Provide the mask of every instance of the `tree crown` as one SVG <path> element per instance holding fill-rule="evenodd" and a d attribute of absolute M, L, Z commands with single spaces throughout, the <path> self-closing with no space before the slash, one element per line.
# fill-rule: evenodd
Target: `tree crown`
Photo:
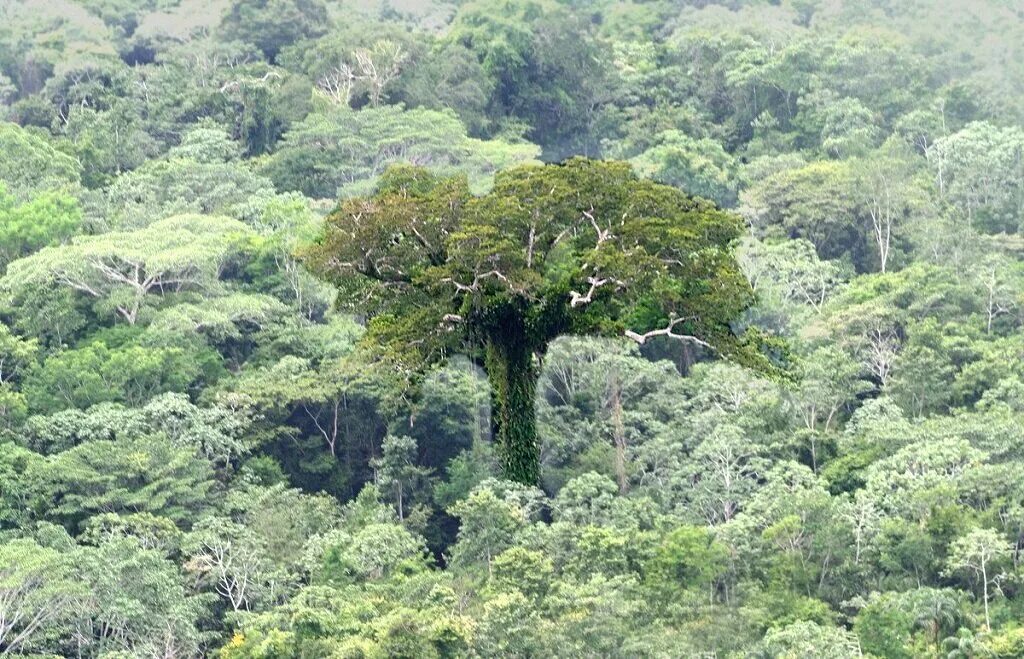
<path fill-rule="evenodd" d="M 637 178 L 627 163 L 574 158 L 558 165 L 527 165 L 500 172 L 490 193 L 473 197 L 464 177 L 438 178 L 419 168 L 407 166 L 390 168 L 373 196 L 343 201 L 328 219 L 323 235 L 305 254 L 313 267 L 340 287 L 339 305 L 367 314 L 371 339 L 402 358 L 428 363 L 485 342 L 513 336 L 527 349 L 540 353 L 559 334 L 592 334 L 629 337 L 640 343 L 662 336 L 692 341 L 723 355 L 765 370 L 774 369 L 763 337 L 735 332 L 734 324 L 755 298 L 731 250 L 742 231 L 741 219 L 705 200 L 689 196 L 672 187 Z"/>

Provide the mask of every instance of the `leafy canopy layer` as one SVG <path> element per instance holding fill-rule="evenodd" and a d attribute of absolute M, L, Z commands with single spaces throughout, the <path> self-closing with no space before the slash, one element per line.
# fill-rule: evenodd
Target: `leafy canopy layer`
<path fill-rule="evenodd" d="M 761 335 L 735 333 L 733 324 L 754 299 L 752 291 L 733 256 L 732 246 L 743 230 L 738 217 L 668 186 L 637 178 L 626 163 L 575 158 L 558 165 L 527 165 L 500 172 L 490 193 L 474 197 L 465 178 L 437 178 L 417 167 L 389 169 L 374 196 L 347 200 L 329 218 L 322 239 L 308 251 L 309 263 L 340 288 L 339 304 L 368 316 L 367 344 L 414 372 L 453 353 L 482 354 L 495 396 L 497 430 L 507 476 L 526 482 L 537 481 L 537 449 L 533 406 L 536 372 L 534 361 L 561 334 L 592 334 L 628 337 L 642 344 L 659 336 L 685 340 L 765 371 L 774 368 Z"/>

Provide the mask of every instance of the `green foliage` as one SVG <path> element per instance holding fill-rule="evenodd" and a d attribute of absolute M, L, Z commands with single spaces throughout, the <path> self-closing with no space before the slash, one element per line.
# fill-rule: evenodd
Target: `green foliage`
<path fill-rule="evenodd" d="M 24 387 L 26 394 L 32 398 L 34 411 L 46 413 L 72 407 L 83 409 L 102 402 L 122 402 L 132 405 L 140 405 L 162 393 L 186 390 L 200 375 L 200 367 L 195 354 L 178 348 L 148 348 L 141 346 L 110 348 L 102 342 L 96 342 L 88 345 L 52 355 L 26 376 Z"/>
<path fill-rule="evenodd" d="M 853 216 L 853 190 L 855 183 L 848 164 L 823 161 L 776 173 L 753 187 L 749 192 L 751 205 L 757 209 L 756 220 L 764 225 L 780 227 L 787 237 L 804 238 L 815 244 L 821 257 L 828 259 L 838 258 L 851 249 L 863 251 L 867 248 L 856 232 L 856 222 Z M 855 253 L 854 258 L 861 256 Z"/>
<path fill-rule="evenodd" d="M 17 203 L 0 182 L 0 246 L 0 266 L 44 247 L 67 240 L 81 227 L 82 215 L 78 200 L 61 192 L 45 192 L 22 204 Z"/>
<path fill-rule="evenodd" d="M 852 634 L 839 629 L 821 626 L 813 622 L 798 622 L 780 629 L 769 631 L 764 640 L 765 651 L 768 656 L 783 657 L 809 657 L 824 653 L 833 657 L 851 658 L 861 656 L 859 644 L 856 638 Z"/>
<path fill-rule="evenodd" d="M 195 652 L 204 640 L 198 625 L 205 608 L 201 600 L 189 594 L 186 583 L 176 565 L 155 550 L 142 548 L 134 539 L 108 541 L 94 548 L 81 548 L 76 561 L 77 575 L 89 593 L 81 608 L 76 611 L 77 629 L 81 630 L 78 641 L 87 653 L 100 657 L 110 652 L 125 652 L 129 654 L 147 654 L 167 646 L 179 648 L 185 652 Z"/>
<path fill-rule="evenodd" d="M 16 0 L 0 3 L 0 181 L 0 655 L 100 657 L 1022 657 L 1020 550 L 1024 536 L 1024 324 L 1021 223 L 1024 199 L 1024 16 L 1010 0 L 503 0 L 496 2 L 341 0 Z"/>
<path fill-rule="evenodd" d="M 369 336 L 401 360 L 435 361 L 446 351 L 466 350 L 475 340 L 485 343 L 484 359 L 496 405 L 496 421 L 506 474 L 522 482 L 536 483 L 538 458 L 533 403 L 537 376 L 532 365 L 534 353 L 543 354 L 551 340 L 564 333 L 624 334 L 642 344 L 657 336 L 683 338 L 749 364 L 771 368 L 756 339 L 736 336 L 730 324 L 753 301 L 750 289 L 729 251 L 740 230 L 735 217 L 668 187 L 636 179 L 626 164 L 575 159 L 560 166 L 527 166 L 502 173 L 491 192 L 473 199 L 461 179 L 435 180 L 427 172 L 397 168 L 385 179 L 376 198 L 349 200 L 329 219 L 325 235 L 310 251 L 309 262 L 341 288 L 340 303 L 372 315 Z M 414 338 L 420 348 L 412 355 L 407 347 Z"/>
<path fill-rule="evenodd" d="M 165 219 L 138 230 L 80 237 L 71 244 L 47 248 L 9 265 L 6 274 L 0 281 L 0 288 L 12 296 L 15 305 L 28 303 L 40 289 L 64 289 L 93 299 L 98 313 L 115 314 L 132 326 L 139 321 L 139 314 L 153 299 L 195 289 L 210 290 L 216 288 L 219 275 L 238 251 L 249 230 L 242 223 L 228 218 L 182 215 Z"/>
<path fill-rule="evenodd" d="M 159 434 L 121 441 L 99 440 L 89 442 L 49 457 L 31 477 L 37 484 L 40 501 L 55 501 L 50 510 L 52 516 L 74 531 L 91 515 L 109 512 L 125 513 L 148 512 L 165 517 L 179 523 L 192 519 L 208 505 L 208 499 L 214 487 L 211 465 L 197 455 L 194 449 L 176 447 Z"/>
<path fill-rule="evenodd" d="M 707 138 L 698 140 L 678 131 L 667 131 L 657 136 L 655 144 L 631 161 L 639 174 L 679 188 L 690 194 L 707 198 L 724 207 L 735 205 L 738 185 L 736 166 L 731 156 L 716 142 Z"/>
<path fill-rule="evenodd" d="M 451 38 L 471 50 L 483 68 L 496 83 L 489 102 L 489 111 L 498 122 L 497 128 L 513 128 L 516 122 L 524 122 L 530 140 L 543 145 L 547 159 L 556 160 L 575 153 L 587 153 L 594 138 L 591 134 L 594 107 L 600 100 L 606 65 L 598 43 L 592 36 L 584 17 L 547 0 L 522 2 L 504 0 L 497 3 L 467 3 L 461 6 L 453 19 Z"/>
<path fill-rule="evenodd" d="M 999 128 L 985 122 L 976 122 L 968 125 L 958 132 L 936 141 L 934 148 L 934 166 L 940 181 L 940 192 L 964 215 L 964 221 L 985 231 L 1019 231 L 1024 204 L 1024 172 L 1021 155 L 1024 150 L 1024 134 L 1019 127 Z"/>
<path fill-rule="evenodd" d="M 4 597 L 0 600 L 0 616 L 5 622 L 0 629 L 0 642 L 7 652 L 23 652 L 46 647 L 45 641 L 73 615 L 74 608 L 87 593 L 81 584 L 76 583 L 67 560 L 55 549 L 40 546 L 31 540 L 21 539 L 0 545 L 0 590 Z"/>
<path fill-rule="evenodd" d="M 645 571 L 645 576 L 655 588 L 663 587 L 671 591 L 678 587 L 709 590 L 713 589 L 716 579 L 723 574 L 727 566 L 728 550 L 723 544 L 716 542 L 704 528 L 694 527 L 681 527 L 667 535 L 657 548 Z"/>
<path fill-rule="evenodd" d="M 513 503 L 500 499 L 492 489 L 481 487 L 472 493 L 468 498 L 452 507 L 450 512 L 461 520 L 458 541 L 452 548 L 452 560 L 456 563 L 465 565 L 484 564 L 489 572 L 493 569 L 492 562 L 495 557 L 511 545 L 515 533 L 525 522 L 523 511 Z"/>
<path fill-rule="evenodd" d="M 252 206 L 273 195 L 272 184 L 237 161 L 237 146 L 230 142 L 226 133 L 216 130 L 198 129 L 186 135 L 183 144 L 169 152 L 166 159 L 149 161 L 135 170 L 117 178 L 105 191 L 102 222 L 111 228 L 122 229 L 141 228 L 168 217 L 186 214 L 222 214 L 246 220 Z"/>
<path fill-rule="evenodd" d="M 428 477 L 430 470 L 417 466 L 417 443 L 412 437 L 387 435 L 381 445 L 382 456 L 371 463 L 377 473 L 377 482 L 380 488 L 394 492 L 399 521 L 405 520 L 408 502 L 416 492 L 417 487 Z"/>
<path fill-rule="evenodd" d="M 55 149 L 44 136 L 11 123 L 0 122 L 0 182 L 6 187 L 6 191 L 22 203 L 28 201 L 38 193 L 46 191 L 74 191 L 80 182 L 81 167 L 75 159 Z"/>
<path fill-rule="evenodd" d="M 26 339 L 14 334 L 7 325 L 0 325 L 0 384 L 6 383 L 20 379 L 35 362 L 38 354 L 38 342 L 33 339 Z"/>
<path fill-rule="evenodd" d="M 108 108 L 99 111 L 87 106 L 74 106 L 68 110 L 68 116 L 64 131 L 67 147 L 81 164 L 82 172 L 82 184 L 88 188 L 95 189 L 110 184 L 118 174 L 134 169 L 159 152 L 159 141 L 145 131 L 145 126 L 132 103 L 116 97 L 110 99 Z M 83 72 L 74 72 L 80 76 Z"/>
<path fill-rule="evenodd" d="M 259 48 L 271 62 L 283 48 L 300 39 L 322 35 L 327 27 L 328 15 L 326 6 L 319 0 L 261 0 L 257 2 L 234 1 L 224 17 L 220 27 L 226 38 L 251 43 Z"/>
<path fill-rule="evenodd" d="M 430 168 L 440 173 L 465 172 L 475 190 L 488 187 L 495 172 L 515 164 L 533 160 L 538 154 L 535 146 L 494 140 L 479 140 L 467 136 L 464 128 L 453 114 L 420 108 L 405 110 L 399 106 L 383 106 L 354 112 L 347 109 L 335 109 L 311 114 L 287 134 L 280 148 L 268 161 L 264 170 L 280 190 L 296 190 L 316 199 L 333 199 L 372 192 L 387 166 L 396 163 L 429 163 Z"/>

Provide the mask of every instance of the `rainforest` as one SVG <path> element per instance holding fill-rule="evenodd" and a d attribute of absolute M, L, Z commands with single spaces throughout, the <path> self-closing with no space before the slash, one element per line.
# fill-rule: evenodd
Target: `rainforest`
<path fill-rule="evenodd" d="M 1024 658 L 1024 7 L 1019 0 L 0 0 L 0 657 L 268 659 L 490 657 L 797 659 Z"/>

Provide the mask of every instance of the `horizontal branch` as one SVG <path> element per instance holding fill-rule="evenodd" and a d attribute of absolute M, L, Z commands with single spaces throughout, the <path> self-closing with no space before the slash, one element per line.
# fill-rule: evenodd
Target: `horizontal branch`
<path fill-rule="evenodd" d="M 445 314 L 438 325 L 440 329 L 451 331 L 455 329 L 455 325 L 465 322 L 463 316 L 456 314 Z"/>
<path fill-rule="evenodd" d="M 386 285 L 393 284 L 408 284 L 412 282 L 411 277 L 407 274 L 398 270 L 392 274 L 382 272 L 378 264 L 365 256 L 361 263 L 350 261 L 341 261 L 336 258 L 332 258 L 327 261 L 327 267 L 339 270 L 351 270 L 360 275 Z"/>
<path fill-rule="evenodd" d="M 715 350 L 714 346 L 699 338 L 691 335 L 682 334 L 678 334 L 674 332 L 676 326 L 691 318 L 672 318 L 666 327 L 646 332 L 642 334 L 628 329 L 624 332 L 625 336 L 636 342 L 640 345 L 644 345 L 649 339 L 661 336 L 682 341 L 688 341 L 707 348 L 711 350 Z"/>
<path fill-rule="evenodd" d="M 458 292 L 474 293 L 479 291 L 482 280 L 489 278 L 496 278 L 508 285 L 511 290 L 516 291 L 515 287 L 512 286 L 508 277 L 497 270 L 490 271 L 476 275 L 472 283 L 468 285 L 455 281 L 454 278 L 449 277 L 439 280 L 443 283 L 449 283 L 453 285 Z"/>

